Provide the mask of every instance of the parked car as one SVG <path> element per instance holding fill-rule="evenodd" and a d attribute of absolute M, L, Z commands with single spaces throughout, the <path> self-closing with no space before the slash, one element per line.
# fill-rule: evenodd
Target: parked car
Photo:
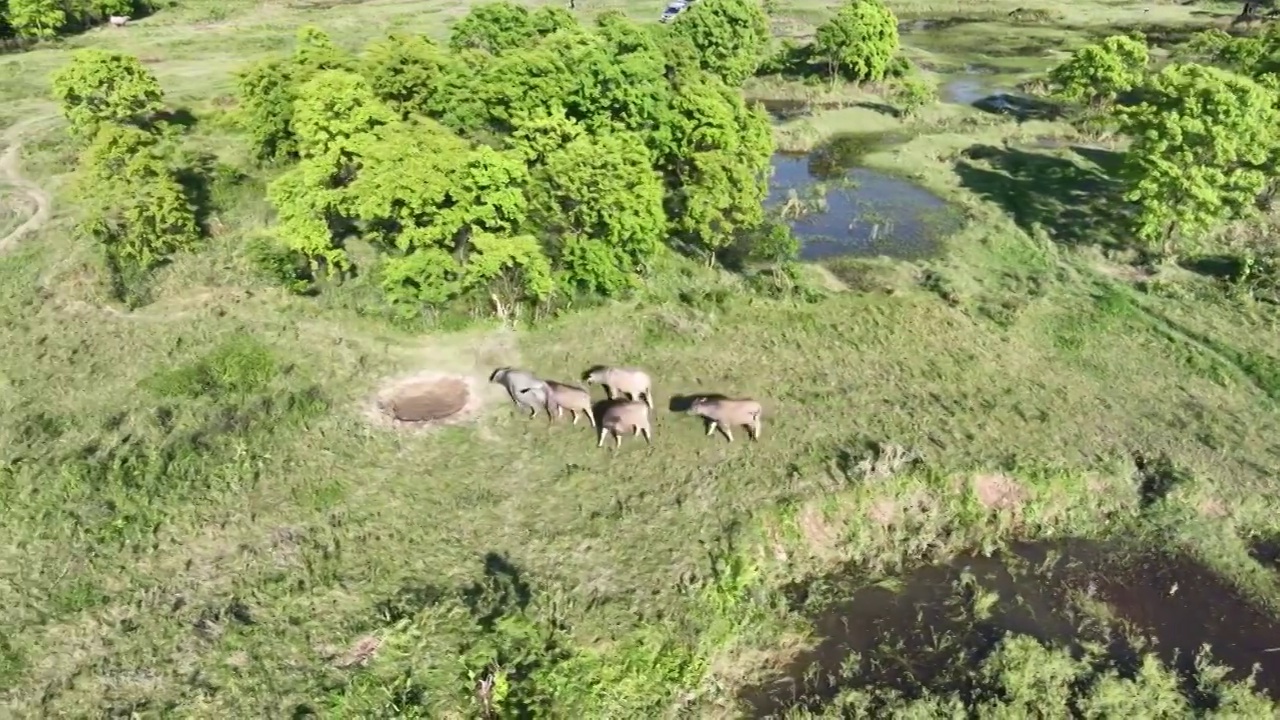
<path fill-rule="evenodd" d="M 665 9 L 660 18 L 660 23 L 668 23 L 689 5 L 689 0 L 673 0 Z"/>

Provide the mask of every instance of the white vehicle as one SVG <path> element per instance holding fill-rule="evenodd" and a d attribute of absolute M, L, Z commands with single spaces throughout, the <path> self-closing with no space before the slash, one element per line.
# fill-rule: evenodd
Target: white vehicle
<path fill-rule="evenodd" d="M 689 5 L 689 0 L 673 0 L 667 7 L 662 14 L 660 18 L 660 23 L 668 23 Z"/>

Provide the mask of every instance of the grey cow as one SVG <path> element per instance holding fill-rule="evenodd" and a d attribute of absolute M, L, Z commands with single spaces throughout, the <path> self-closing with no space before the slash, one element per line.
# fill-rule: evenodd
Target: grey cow
<path fill-rule="evenodd" d="M 549 421 L 553 420 L 559 409 L 553 393 L 545 382 L 528 371 L 506 367 L 495 369 L 490 377 L 490 381 L 502 385 L 507 391 L 513 402 L 518 406 L 529 410 L 529 417 L 536 417 L 539 406 L 547 411 Z"/>

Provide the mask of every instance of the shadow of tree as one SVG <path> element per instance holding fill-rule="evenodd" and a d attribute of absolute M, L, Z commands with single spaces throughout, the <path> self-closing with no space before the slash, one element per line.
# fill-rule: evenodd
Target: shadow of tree
<path fill-rule="evenodd" d="M 1211 254 L 1180 259 L 1177 265 L 1186 270 L 1213 279 L 1225 281 L 1233 281 L 1239 279 L 1244 271 L 1244 265 L 1241 258 L 1227 255 Z"/>
<path fill-rule="evenodd" d="M 983 198 L 1001 206 L 1021 228 L 1031 234 L 1041 228 L 1053 241 L 1066 245 L 1097 245 L 1116 247 L 1124 245 L 1115 235 L 1122 226 L 1123 215 L 1119 210 L 1119 183 L 1100 169 L 1087 168 L 1069 159 L 1057 156 L 989 145 L 974 145 L 962 152 L 965 159 L 956 163 L 956 172 L 963 186 Z M 1107 158 L 1107 165 L 1116 162 Z"/>
<path fill-rule="evenodd" d="M 176 127 L 184 130 L 188 130 L 196 126 L 199 121 L 198 117 L 187 108 L 170 109 L 162 110 L 154 114 L 151 119 L 152 123 L 159 125 L 167 125 Z"/>
<path fill-rule="evenodd" d="M 483 559 L 484 573 L 483 578 L 462 591 L 462 600 L 485 631 L 492 631 L 497 620 L 507 614 L 524 611 L 532 601 L 532 590 L 529 584 L 523 580 L 521 571 L 503 556 L 490 551 Z"/>
<path fill-rule="evenodd" d="M 868 109 L 876 112 L 896 119 L 900 119 L 902 115 L 901 111 L 897 108 L 889 104 L 880 102 L 863 101 L 854 103 L 854 107 Z"/>
<path fill-rule="evenodd" d="M 1050 101 L 1032 97 L 1022 96 L 1005 93 L 999 93 L 975 101 L 972 106 L 986 113 L 1011 116 L 1021 123 L 1030 120 L 1059 120 L 1065 113 L 1059 104 Z"/>

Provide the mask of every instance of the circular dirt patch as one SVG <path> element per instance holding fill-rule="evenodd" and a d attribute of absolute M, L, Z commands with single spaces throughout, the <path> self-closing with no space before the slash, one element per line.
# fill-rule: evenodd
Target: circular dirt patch
<path fill-rule="evenodd" d="M 479 397 L 469 378 L 454 375 L 436 374 L 420 374 L 391 383 L 378 393 L 373 406 L 380 424 L 414 427 L 450 424 L 464 420 L 471 416 L 479 403 Z"/>

